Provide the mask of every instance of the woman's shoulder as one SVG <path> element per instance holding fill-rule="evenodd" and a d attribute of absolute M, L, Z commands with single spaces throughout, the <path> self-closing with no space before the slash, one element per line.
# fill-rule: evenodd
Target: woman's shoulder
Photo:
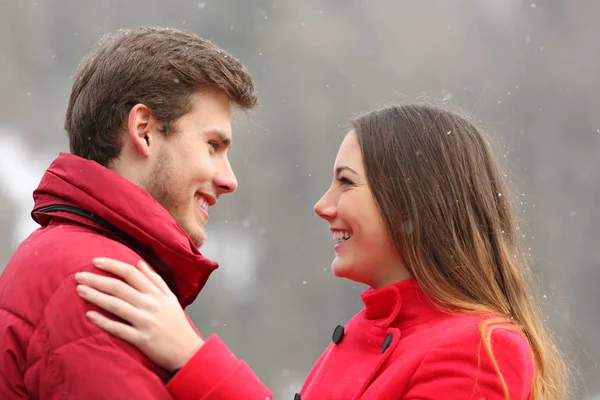
<path fill-rule="evenodd" d="M 442 334 L 438 335 L 436 344 L 431 347 L 428 357 L 433 358 L 460 357 L 477 359 L 479 365 L 487 365 L 495 369 L 496 365 L 500 370 L 509 370 L 517 374 L 521 373 L 527 375 L 533 373 L 534 359 L 528 340 L 519 326 L 509 319 L 491 313 L 489 314 L 451 314 L 443 323 Z"/>
<path fill-rule="evenodd" d="M 509 320 L 491 314 L 487 315 L 453 314 L 444 319 L 443 326 L 438 326 L 435 343 L 431 343 L 421 361 L 413 383 L 426 382 L 430 390 L 434 380 L 441 390 L 474 390 L 490 394 L 489 398 L 495 398 L 491 393 L 503 394 L 503 381 L 513 398 L 527 398 L 533 381 L 534 359 L 527 339 L 517 325 Z M 448 375 L 448 371 L 454 371 Z"/>
<path fill-rule="evenodd" d="M 438 336 L 439 340 L 438 345 L 442 345 L 459 344 L 461 346 L 468 344 L 478 346 L 487 338 L 495 347 L 498 342 L 516 349 L 521 349 L 526 352 L 530 352 L 529 344 L 522 330 L 511 320 L 501 316 L 492 313 L 484 314 L 477 314 L 455 313 L 453 314 L 448 314 L 446 318 L 443 318 L 436 323 L 437 327 L 443 334 Z"/>

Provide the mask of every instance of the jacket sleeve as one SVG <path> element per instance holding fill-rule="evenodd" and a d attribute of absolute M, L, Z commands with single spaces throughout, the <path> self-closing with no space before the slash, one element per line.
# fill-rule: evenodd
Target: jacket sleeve
<path fill-rule="evenodd" d="M 476 331 L 458 338 L 454 335 L 444 340 L 430 351 L 411 379 L 408 390 L 403 398 L 407 400 L 432 400 L 441 398 L 502 400 L 506 398 L 504 389 L 493 362 L 482 344 L 480 333 Z M 528 343 L 521 333 L 513 330 L 507 330 L 499 327 L 493 330 L 491 338 L 492 352 L 512 400 L 527 400 L 531 391 L 533 378 L 533 359 Z"/>
<path fill-rule="evenodd" d="M 45 308 L 43 316 L 31 338 L 27 351 L 29 364 L 24 375 L 27 391 L 32 397 L 51 400 L 66 399 L 84 399 L 89 400 L 116 399 L 173 400 L 171 392 L 183 399 L 265 399 L 270 394 L 244 362 L 240 362 L 218 338 L 210 338 L 186 366 L 177 375 L 170 383 L 176 389 L 167 389 L 166 382 L 169 374 L 131 345 L 105 332 L 87 320 L 85 313 L 89 308 L 107 315 L 104 311 L 83 301 L 76 293 L 76 282 L 70 277 L 61 285 Z"/>
<path fill-rule="evenodd" d="M 132 349 L 126 351 L 125 347 L 103 333 L 71 342 L 49 352 L 28 369 L 25 375 L 27 390 L 36 398 L 52 400 L 65 399 L 87 399 L 91 400 L 110 399 L 129 399 L 136 398 L 152 400 L 166 400 L 171 398 L 164 386 L 159 370 Z"/>
<path fill-rule="evenodd" d="M 168 383 L 167 388 L 175 400 L 199 400 L 220 399 L 225 400 L 246 399 L 269 400 L 273 397 L 272 393 L 258 378 L 245 362 L 238 359 L 224 343 L 213 333 L 195 355 L 182 367 Z"/>
<path fill-rule="evenodd" d="M 165 386 L 167 372 L 151 361 L 134 347 L 100 329 L 87 320 L 84 313 L 91 308 L 97 311 L 102 312 L 77 296 L 74 279 L 68 278 L 54 294 L 46 306 L 27 347 L 27 363 L 24 373 L 24 382 L 30 398 L 51 399 L 84 399 L 89 400 L 112 399 L 142 399 L 153 400 L 172 399 Z"/>
<path fill-rule="evenodd" d="M 22 318 L 7 310 L 0 307 L 0 399 L 28 399 L 29 397 L 24 385 L 22 371 L 26 362 L 25 348 L 26 338 L 30 336 L 33 330 L 32 324 Z"/>

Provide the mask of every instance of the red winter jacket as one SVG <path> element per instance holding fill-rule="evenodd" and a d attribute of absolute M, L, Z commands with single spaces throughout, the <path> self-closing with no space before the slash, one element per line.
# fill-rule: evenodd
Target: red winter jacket
<path fill-rule="evenodd" d="M 365 308 L 351 319 L 345 327 L 339 326 L 334 330 L 333 342 L 320 357 L 310 373 L 300 393 L 295 395 L 294 400 L 490 400 L 505 400 L 505 395 L 501 381 L 482 343 L 480 330 L 484 321 L 493 322 L 493 316 L 483 316 L 443 313 L 434 308 L 412 278 L 377 290 L 368 289 L 361 295 Z M 508 389 L 511 400 L 529 400 L 533 379 L 533 358 L 525 337 L 510 323 L 498 324 L 491 336 L 491 345 L 496 362 Z M 184 367 L 187 373 L 175 375 L 181 391 L 173 395 L 178 400 L 194 399 L 194 382 L 205 373 L 193 360 Z M 239 399 L 247 398 L 240 394 Z"/>
<path fill-rule="evenodd" d="M 203 257 L 169 213 L 147 193 L 114 172 L 94 162 L 68 154 L 61 154 L 47 170 L 34 194 L 35 207 L 31 215 L 41 226 L 21 244 L 0 277 L 0 399 L 141 399 L 148 400 L 177 398 L 182 399 L 269 399 L 272 395 L 243 361 L 238 360 L 217 336 L 211 336 L 188 364 L 165 386 L 168 374 L 131 346 L 99 329 L 87 321 L 84 313 L 92 307 L 77 296 L 73 276 L 78 271 L 102 272 L 91 265 L 93 257 L 105 256 L 133 264 L 143 258 L 164 277 L 184 307 L 193 301 L 217 264 Z M 193 382 L 185 379 L 191 366 L 201 372 Z"/>
<path fill-rule="evenodd" d="M 307 400 L 388 400 L 437 400 L 441 399 L 462 400 L 505 400 L 503 388 L 493 364 L 482 344 L 480 329 L 481 322 L 490 317 L 460 314 L 454 315 L 443 313 L 434 308 L 412 278 L 377 290 L 368 289 L 361 296 L 366 307 L 351 319 L 345 327 L 339 326 L 334 332 L 333 341 L 314 366 L 296 399 Z M 510 400 L 529 400 L 533 377 L 533 357 L 525 337 L 506 322 L 494 330 L 491 337 L 493 354 L 510 393 Z"/>

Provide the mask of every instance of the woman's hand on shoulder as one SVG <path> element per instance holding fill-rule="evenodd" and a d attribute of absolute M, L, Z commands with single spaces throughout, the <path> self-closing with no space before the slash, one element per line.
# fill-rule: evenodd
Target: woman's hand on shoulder
<path fill-rule="evenodd" d="M 176 297 L 159 275 L 154 272 L 145 262 L 141 261 L 135 266 L 108 258 L 93 259 L 94 266 L 117 277 L 105 276 L 91 272 L 81 272 L 76 274 L 77 292 L 83 299 L 120 318 L 126 322 L 118 321 L 107 317 L 96 311 L 88 311 L 85 316 L 97 326 L 115 336 L 128 342 L 136 347 L 158 365 L 170 371 L 180 368 L 194 355 L 204 343 L 192 326 Z"/>

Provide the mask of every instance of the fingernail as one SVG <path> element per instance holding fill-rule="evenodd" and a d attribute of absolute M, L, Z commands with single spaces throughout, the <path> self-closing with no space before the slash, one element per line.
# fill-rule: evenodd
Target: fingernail
<path fill-rule="evenodd" d="M 81 295 L 85 295 L 88 291 L 87 287 L 83 285 L 77 285 L 76 289 L 79 294 Z"/>
<path fill-rule="evenodd" d="M 106 263 L 106 259 L 101 257 L 99 258 L 94 258 L 92 261 L 95 266 L 101 266 L 105 264 Z"/>
<path fill-rule="evenodd" d="M 89 311 L 85 314 L 87 318 L 93 319 L 95 317 L 95 313 L 93 311 Z"/>

